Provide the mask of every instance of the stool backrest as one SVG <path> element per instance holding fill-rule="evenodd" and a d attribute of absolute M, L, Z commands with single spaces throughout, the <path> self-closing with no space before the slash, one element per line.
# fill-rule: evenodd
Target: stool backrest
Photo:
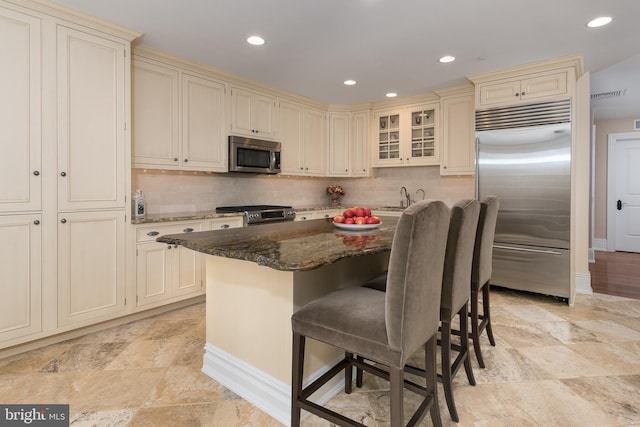
<path fill-rule="evenodd" d="M 490 280 L 492 272 L 492 258 L 496 224 L 499 207 L 499 199 L 495 196 L 486 196 L 480 200 L 480 212 L 474 250 L 472 276 L 471 284 L 477 289 L 483 286 Z"/>
<path fill-rule="evenodd" d="M 442 201 L 424 200 L 412 205 L 404 211 L 398 222 L 394 236 L 390 257 L 385 298 L 385 318 L 387 334 L 390 347 L 402 351 L 405 361 L 437 331 L 439 323 L 439 309 L 443 269 L 450 213 L 450 209 Z"/>
<path fill-rule="evenodd" d="M 450 321 L 470 298 L 470 285 L 473 256 L 480 206 L 478 201 L 474 199 L 463 199 L 454 204 L 451 209 L 451 215 L 444 266 L 440 315 L 441 320 Z"/>

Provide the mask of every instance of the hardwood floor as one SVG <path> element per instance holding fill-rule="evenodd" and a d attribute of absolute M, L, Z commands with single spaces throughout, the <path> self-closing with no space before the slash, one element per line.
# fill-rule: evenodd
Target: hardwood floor
<path fill-rule="evenodd" d="M 637 299 L 640 299 L 640 254 L 636 253 L 620 252 L 605 252 L 595 251 L 595 263 L 590 264 L 589 268 L 591 275 L 592 288 L 594 292 L 610 295 L 620 296 Z"/>

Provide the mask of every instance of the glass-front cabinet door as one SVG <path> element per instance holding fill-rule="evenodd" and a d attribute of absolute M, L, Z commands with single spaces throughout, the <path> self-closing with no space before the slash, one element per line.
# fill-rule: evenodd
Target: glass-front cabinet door
<path fill-rule="evenodd" d="M 400 165 L 402 160 L 401 155 L 401 128 L 400 124 L 401 116 L 401 111 L 391 111 L 387 112 L 379 112 L 375 114 L 374 122 L 377 129 L 377 139 L 376 156 L 374 159 L 374 165 Z"/>
<path fill-rule="evenodd" d="M 439 104 L 414 105 L 391 111 L 379 111 L 374 113 L 374 122 L 376 139 L 373 163 L 373 167 L 439 165 L 438 134 L 438 114 Z"/>
<path fill-rule="evenodd" d="M 419 108 L 421 109 L 411 111 L 411 146 L 409 155 L 411 159 L 432 159 L 436 156 L 435 145 L 435 108 Z"/>

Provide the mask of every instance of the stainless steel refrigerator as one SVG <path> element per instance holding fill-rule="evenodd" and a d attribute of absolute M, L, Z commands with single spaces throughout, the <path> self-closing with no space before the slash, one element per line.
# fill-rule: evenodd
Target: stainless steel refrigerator
<path fill-rule="evenodd" d="M 476 136 L 477 152 L 476 194 L 478 198 L 488 195 L 498 196 L 500 205 L 496 228 L 493 260 L 492 285 L 556 296 L 565 299 L 570 297 L 570 236 L 571 202 L 571 116 L 570 100 L 558 101 L 476 111 Z"/>

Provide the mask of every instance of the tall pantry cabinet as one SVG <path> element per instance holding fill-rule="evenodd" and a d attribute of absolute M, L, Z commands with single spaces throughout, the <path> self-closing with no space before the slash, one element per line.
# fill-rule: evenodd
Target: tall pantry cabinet
<path fill-rule="evenodd" d="M 48 3 L 23 0 L 0 0 L 0 53 L 4 61 L 0 71 L 0 113 L 3 119 L 0 135 L 3 145 L 3 155 L 0 159 L 0 231 L 3 247 L 0 251 L 0 269 L 4 272 L 0 287 L 0 348 L 6 347 L 110 318 L 125 310 L 125 230 L 129 181 L 130 144 L 127 123 L 129 114 L 130 42 L 137 34 Z"/>

